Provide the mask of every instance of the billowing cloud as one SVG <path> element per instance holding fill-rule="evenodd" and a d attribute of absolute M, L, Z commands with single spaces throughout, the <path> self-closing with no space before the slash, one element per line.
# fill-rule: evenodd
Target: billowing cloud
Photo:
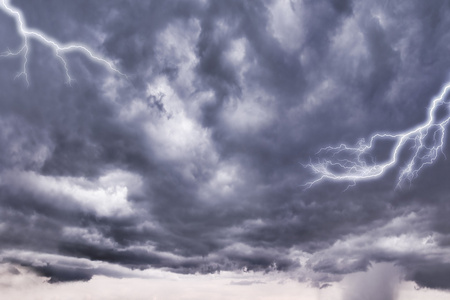
<path fill-rule="evenodd" d="M 447 175 L 450 170 L 448 141 L 444 140 L 443 155 L 422 171 L 414 181 L 395 190 L 397 172 L 347 188 L 348 183 L 322 182 L 305 190 L 304 185 L 315 177 L 304 167 L 321 147 L 353 143 L 378 131 L 401 132 L 425 121 L 428 105 L 448 80 L 450 36 L 448 32 L 450 5 L 445 1 L 358 1 L 342 0 L 316 1 L 107 1 L 13 1 L 9 3 L 22 11 L 27 26 L 63 43 L 80 43 L 113 65 L 122 75 L 82 52 L 63 53 L 73 82 L 67 84 L 66 69 L 54 51 L 38 39 L 30 39 L 26 70 L 28 82 L 18 73 L 22 71 L 24 55 L 0 57 L 0 255 L 3 262 L 28 268 L 52 282 L 90 280 L 93 276 L 134 277 L 132 270 L 158 269 L 176 274 L 209 274 L 221 272 L 260 272 L 303 281 L 324 289 L 351 273 L 374 270 L 364 284 L 391 271 L 421 287 L 449 290 L 450 260 L 450 230 Z M 14 51 L 23 44 L 15 18 L 0 9 L 0 52 Z M 263 278 L 247 278 L 231 281 L 234 286 L 260 285 Z M 394 285 L 384 299 L 394 299 L 397 291 Z"/>

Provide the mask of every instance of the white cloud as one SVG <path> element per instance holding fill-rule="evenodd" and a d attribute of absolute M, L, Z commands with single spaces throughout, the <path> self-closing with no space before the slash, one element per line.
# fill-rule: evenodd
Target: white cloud
<path fill-rule="evenodd" d="M 14 171 L 4 172 L 2 184 L 31 191 L 38 194 L 42 194 L 44 199 L 51 198 L 49 201 L 71 201 L 82 206 L 85 209 L 95 212 L 101 216 L 126 215 L 132 213 L 132 208 L 130 203 L 127 199 L 128 195 L 128 189 L 131 188 L 134 192 L 138 192 L 140 188 L 141 182 L 140 176 L 120 170 L 115 170 L 105 174 L 96 180 L 91 180 L 81 177 L 55 176 L 46 176 L 31 171 L 27 172 Z"/>
<path fill-rule="evenodd" d="M 352 285 L 370 280 L 384 283 L 382 275 L 387 271 L 396 273 L 393 265 L 377 265 L 367 273 L 358 273 L 350 275 L 342 282 L 323 289 L 314 288 L 295 279 L 283 278 L 278 273 L 232 272 L 223 272 L 219 274 L 199 275 L 184 275 L 171 273 L 159 270 L 134 271 L 128 270 L 128 278 L 119 279 L 102 276 L 94 276 L 89 282 L 75 282 L 52 284 L 47 283 L 45 278 L 39 276 L 23 267 L 9 264 L 1 264 L 0 269 L 0 292 L 3 298 L 11 300 L 21 299 L 58 299 L 62 300 L 83 299 L 110 300 L 121 299 L 140 300 L 138 299 L 181 300 L 207 299 L 220 300 L 236 299 L 243 300 L 299 300 L 348 300 L 347 295 L 355 295 L 356 291 Z M 423 289 L 417 290 L 412 282 L 404 282 L 398 286 L 397 300 L 447 300 L 450 294 L 443 291 Z M 370 291 L 361 290 L 367 298 L 357 298 L 374 300 L 379 298 L 368 296 Z M 372 291 L 379 295 L 385 287 L 381 285 L 380 290 Z"/>

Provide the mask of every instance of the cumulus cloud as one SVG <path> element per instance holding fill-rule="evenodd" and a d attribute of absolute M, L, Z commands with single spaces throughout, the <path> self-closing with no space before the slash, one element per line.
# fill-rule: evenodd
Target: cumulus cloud
<path fill-rule="evenodd" d="M 450 5 L 445 1 L 354 1 L 348 0 L 304 1 L 107 1 L 49 1 L 45 3 L 17 0 L 10 3 L 22 11 L 29 27 L 37 29 L 59 41 L 83 43 L 112 62 L 125 76 L 119 76 L 76 51 L 65 57 L 74 82 L 65 84 L 64 69 L 56 55 L 37 41 L 31 41 L 27 68 L 29 85 L 16 75 L 22 68 L 23 56 L 0 57 L 0 255 L 4 261 L 28 267 L 53 282 L 87 280 L 97 275 L 127 277 L 126 269 L 159 269 L 179 274 L 216 274 L 223 271 L 275 273 L 324 288 L 352 273 L 370 271 L 382 286 L 389 270 L 370 266 L 387 262 L 397 265 L 404 277 L 422 287 L 449 289 L 449 206 L 447 194 L 448 163 L 442 158 L 422 172 L 411 185 L 395 191 L 395 173 L 345 190 L 346 185 L 327 182 L 306 190 L 301 186 L 313 176 L 303 167 L 322 146 L 354 143 L 376 131 L 401 131 L 425 120 L 427 104 L 449 77 L 450 61 L 448 54 Z M 18 48 L 21 41 L 15 20 L 0 10 L 0 52 Z M 233 286 L 259 284 L 258 279 L 233 280 Z M 115 265 L 121 272 L 103 268 L 101 264 Z M 394 299 L 395 287 L 384 299 Z M 375 281 L 370 275 L 359 283 Z"/>

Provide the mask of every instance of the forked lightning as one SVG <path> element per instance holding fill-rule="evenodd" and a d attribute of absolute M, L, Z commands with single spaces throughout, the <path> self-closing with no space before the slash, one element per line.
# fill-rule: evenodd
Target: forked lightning
<path fill-rule="evenodd" d="M 375 179 L 385 175 L 387 171 L 395 167 L 400 167 L 397 184 L 397 188 L 406 180 L 413 181 L 424 166 L 433 164 L 442 152 L 446 134 L 446 127 L 450 120 L 450 104 L 446 99 L 450 86 L 450 81 L 443 88 L 439 96 L 434 99 L 429 106 L 426 120 L 417 126 L 403 132 L 395 133 L 375 133 L 368 141 L 362 140 L 354 146 L 343 144 L 336 147 L 326 147 L 319 150 L 316 155 L 326 157 L 305 165 L 318 175 L 315 180 L 308 182 L 305 186 L 310 187 L 316 183 L 326 180 L 355 183 L 359 181 Z M 372 156 L 376 142 L 389 141 L 393 144 L 388 160 L 378 164 Z"/>
<path fill-rule="evenodd" d="M 28 69 L 27 71 L 30 48 L 30 39 L 34 39 L 50 48 L 61 63 L 64 69 L 67 83 L 72 82 L 67 62 L 63 55 L 69 52 L 78 52 L 82 53 L 91 60 L 103 65 L 110 70 L 124 76 L 114 65 L 112 62 L 107 59 L 103 58 L 85 45 L 76 43 L 69 43 L 67 44 L 61 43 L 42 32 L 36 29 L 31 29 L 27 27 L 24 16 L 20 10 L 12 6 L 9 0 L 1 0 L 0 5 L 0 10 L 12 17 L 16 21 L 18 34 L 22 37 L 22 45 L 17 49 L 13 51 L 9 50 L 1 55 L 3 57 L 23 55 L 23 60 L 22 67 L 16 77 L 24 77 L 27 84 L 29 84 L 28 77 Z"/>

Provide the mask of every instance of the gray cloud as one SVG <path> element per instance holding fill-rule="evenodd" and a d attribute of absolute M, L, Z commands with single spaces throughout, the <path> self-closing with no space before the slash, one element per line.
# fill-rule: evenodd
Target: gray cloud
<path fill-rule="evenodd" d="M 373 267 L 369 272 L 365 273 L 354 274 L 349 277 L 344 284 L 348 284 L 348 288 L 344 291 L 343 299 L 353 300 L 354 299 L 369 299 L 390 300 L 397 299 L 398 293 L 398 288 L 401 278 L 400 271 L 396 267 L 386 264 L 381 264 Z"/>
<path fill-rule="evenodd" d="M 362 183 L 345 191 L 346 185 L 327 182 L 305 191 L 302 185 L 313 177 L 300 163 L 307 163 L 322 146 L 354 142 L 378 130 L 398 131 L 424 121 L 427 105 L 446 80 L 450 64 L 448 54 L 449 3 L 412 1 L 373 3 L 369 1 L 304 1 L 180 1 L 160 2 L 86 1 L 74 3 L 65 1 L 11 2 L 23 11 L 28 24 L 63 42 L 82 42 L 116 63 L 127 78 L 110 73 L 84 56 L 75 53 L 65 56 L 74 82 L 65 85 L 63 65 L 48 48 L 32 41 L 28 69 L 30 86 L 15 76 L 22 66 L 21 57 L 0 58 L 0 241 L 3 260 L 31 267 L 52 281 L 88 280 L 95 274 L 110 274 L 94 268 L 69 267 L 56 260 L 37 266 L 31 256 L 13 257 L 16 249 L 115 264 L 130 268 L 160 268 L 181 273 L 202 273 L 244 269 L 271 272 L 277 270 L 325 285 L 349 273 L 367 270 L 372 262 L 393 262 L 405 269 L 406 278 L 424 287 L 448 289 L 446 260 L 450 238 L 447 197 L 448 163 L 443 159 L 423 170 L 418 178 L 402 190 L 394 190 L 395 170 L 379 180 Z M 19 46 L 20 39 L 11 17 L 0 14 L 0 52 Z"/>

